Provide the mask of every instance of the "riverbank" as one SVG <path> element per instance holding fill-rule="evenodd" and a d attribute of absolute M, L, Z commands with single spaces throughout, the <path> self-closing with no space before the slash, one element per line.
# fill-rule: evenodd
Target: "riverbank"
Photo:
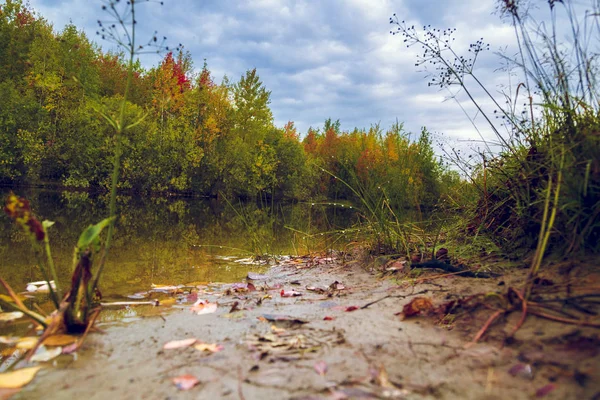
<path fill-rule="evenodd" d="M 52 398 L 121 399 L 213 398 L 234 399 L 330 399 L 359 398 L 528 399 L 536 396 L 551 399 L 596 398 L 600 392 L 600 363 L 598 330 L 529 317 L 510 343 L 503 340 L 519 318 L 517 312 L 490 328 L 477 344 L 469 343 L 484 324 L 488 313 L 468 313 L 440 324 L 427 317 L 401 318 L 402 307 L 418 297 L 441 303 L 477 293 L 500 293 L 523 282 L 527 270 L 513 270 L 510 274 L 488 279 L 449 276 L 427 280 L 422 278 L 440 276 L 438 272 L 426 271 L 415 281 L 402 279 L 402 273 L 388 266 L 389 277 L 382 277 L 382 269 L 359 261 L 335 258 L 294 259 L 275 267 L 249 284 L 223 285 L 212 291 L 199 290 L 197 297 L 219 305 L 216 312 L 198 315 L 190 309 L 195 298 L 192 293 L 188 303 L 159 307 L 145 317 L 130 323 L 119 322 L 100 324 L 105 333 L 92 333 L 76 357 L 65 355 L 57 362 L 42 369 L 33 382 L 13 398 L 18 399 Z M 192 338 L 215 346 L 210 350 L 199 351 L 192 346 L 170 349 L 163 348 L 167 342 Z M 587 284 L 598 279 L 598 274 L 573 266 L 569 276 Z M 199 382 L 189 390 L 179 390 L 172 379 L 187 375 L 197 378 Z"/>

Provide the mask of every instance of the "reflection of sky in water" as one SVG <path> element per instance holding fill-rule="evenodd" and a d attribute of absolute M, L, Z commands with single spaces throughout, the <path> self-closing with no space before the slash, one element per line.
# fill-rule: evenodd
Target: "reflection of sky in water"
<path fill-rule="evenodd" d="M 345 244 L 347 240 L 340 240 L 342 230 L 357 222 L 356 215 L 347 207 L 313 204 L 282 204 L 272 208 L 261 209 L 254 203 L 239 203 L 232 207 L 212 200 L 119 197 L 118 202 L 118 218 L 113 243 L 100 285 L 104 301 L 132 301 L 126 296 L 152 289 L 152 285 L 205 285 L 211 282 L 241 282 L 249 272 L 262 273 L 269 267 L 267 261 L 257 262 L 251 256 L 259 253 L 273 258 L 288 254 L 304 254 Z M 15 190 L 16 194 L 27 198 L 38 219 L 56 222 L 49 231 L 53 259 L 57 269 L 59 283 L 64 292 L 71 280 L 73 247 L 84 228 L 105 218 L 107 213 L 106 196 L 20 188 Z M 18 292 L 24 292 L 28 283 L 43 279 L 28 240 L 5 215 L 0 216 L 0 275 Z M 106 309 L 102 312 L 101 323 L 132 321 L 156 312 L 152 306 L 137 306 L 128 308 Z M 53 307 L 46 294 L 38 293 L 24 302 L 30 307 L 36 304 L 49 313 Z M 8 331 L 25 333 L 32 326 L 27 320 L 11 323 Z M 10 189 L 0 189 L 0 197 L 5 198 Z M 7 331 L 0 325 L 0 334 Z M 97 262 L 92 267 L 92 274 L 97 267 Z"/>
<path fill-rule="evenodd" d="M 149 289 L 152 284 L 174 285 L 195 282 L 236 282 L 244 278 L 249 271 L 260 272 L 267 267 L 253 262 L 250 256 L 254 254 L 282 255 L 287 254 L 304 254 L 329 248 L 341 242 L 322 232 L 334 232 L 334 237 L 350 224 L 356 222 L 353 212 L 346 207 L 314 204 L 283 204 L 277 207 L 262 209 L 253 203 L 229 205 L 201 199 L 178 199 L 121 197 L 118 201 L 119 216 L 112 246 L 100 287 L 104 297 L 116 298 Z M 73 246 L 84 227 L 98 222 L 106 216 L 106 200 L 103 195 L 19 189 L 16 194 L 28 198 L 34 211 L 40 220 L 48 219 L 55 222 L 49 233 L 53 256 L 61 285 L 66 286 L 71 280 Z M 2 276 L 18 291 L 24 290 L 28 282 L 43 279 L 32 253 L 30 244 L 5 216 L 0 221 L 0 269 Z M 0 197 L 8 194 L 8 189 L 0 189 Z"/>

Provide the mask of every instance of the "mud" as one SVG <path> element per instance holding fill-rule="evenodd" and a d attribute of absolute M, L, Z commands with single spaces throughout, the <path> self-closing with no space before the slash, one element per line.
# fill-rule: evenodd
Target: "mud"
<path fill-rule="evenodd" d="M 362 399 L 375 398 L 416 399 L 583 399 L 600 398 L 600 357 L 598 349 L 598 329 L 580 327 L 529 317 L 509 345 L 503 340 L 519 318 L 518 312 L 493 325 L 478 344 L 468 345 L 489 316 L 489 312 L 463 316 L 460 320 L 437 323 L 435 319 L 418 317 L 402 320 L 397 314 L 415 295 L 431 297 L 434 302 L 444 302 L 453 296 L 485 292 L 499 292 L 512 285 L 518 288 L 525 276 L 525 270 L 513 271 L 510 276 L 482 279 L 451 276 L 413 285 L 398 275 L 381 276 L 381 271 L 370 270 L 357 262 L 343 263 L 338 261 L 318 265 L 290 264 L 273 267 L 265 282 L 255 281 L 257 289 L 267 285 L 274 290 L 208 296 L 209 300 L 219 302 L 219 308 L 214 314 L 196 315 L 188 308 L 159 307 L 151 314 L 128 323 L 122 321 L 99 324 L 105 333 L 91 333 L 76 357 L 65 355 L 39 372 L 35 380 L 13 398 L 18 399 L 259 399 Z M 222 344 L 224 350 L 207 355 L 192 348 L 162 350 L 167 341 L 194 337 L 204 342 Z M 187 391 L 177 389 L 172 378 L 187 374 L 197 377 L 201 383 Z M 584 339 L 581 347 L 564 349 L 565 341 L 576 336 Z M 265 316 L 284 315 L 301 321 L 265 321 Z M 311 291 L 306 287 L 329 287 L 337 280 L 335 287 L 323 293 Z M 281 297 L 281 289 L 302 293 L 297 297 Z M 236 300 L 243 311 L 228 312 Z M 347 307 L 359 307 L 352 312 Z"/>

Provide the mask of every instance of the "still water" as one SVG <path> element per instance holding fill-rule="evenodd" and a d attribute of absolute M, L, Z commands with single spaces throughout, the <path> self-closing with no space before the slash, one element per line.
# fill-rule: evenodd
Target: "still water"
<path fill-rule="evenodd" d="M 150 289 L 151 285 L 174 285 L 198 282 L 233 282 L 242 280 L 249 271 L 260 272 L 268 267 L 238 262 L 242 259 L 259 254 L 275 256 L 284 255 L 300 255 L 342 246 L 353 238 L 341 234 L 342 230 L 357 222 L 357 215 L 346 206 L 321 205 L 309 203 L 283 204 L 229 203 L 215 200 L 159 197 L 143 198 L 124 196 L 118 199 L 118 217 L 113 244 L 101 283 L 104 298 L 118 299 L 136 292 Z M 52 253 L 62 287 L 68 287 L 72 266 L 73 247 L 83 229 L 104 219 L 108 214 L 108 196 L 35 189 L 14 189 L 15 194 L 29 199 L 33 211 L 40 221 L 47 220 L 56 222 L 49 230 Z M 3 213 L 0 217 L 0 275 L 18 292 L 24 291 L 28 282 L 42 280 L 30 243 L 23 233 Z M 2 203 L 11 190 L 0 187 Z"/>

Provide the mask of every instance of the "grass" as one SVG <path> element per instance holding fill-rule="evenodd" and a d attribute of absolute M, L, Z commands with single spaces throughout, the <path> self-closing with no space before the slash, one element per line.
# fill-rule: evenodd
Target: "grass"
<path fill-rule="evenodd" d="M 516 58 L 503 57 L 503 61 L 519 72 L 519 81 L 512 91 L 496 96 L 477 75 L 475 65 L 480 54 L 490 48 L 482 39 L 473 42 L 464 56 L 452 46 L 455 29 L 439 30 L 427 27 L 422 31 L 393 16 L 390 21 L 395 27 L 392 33 L 402 35 L 407 46 L 419 46 L 424 50 L 417 60 L 418 65 L 433 65 L 435 70 L 430 72 L 429 84 L 445 90 L 456 87 L 468 97 L 496 136 L 495 142 L 500 145 L 500 151 L 491 152 L 492 144 L 485 140 L 486 150 L 480 154 L 481 164 L 474 165 L 455 151 L 449 152 L 451 158 L 467 176 L 478 195 L 476 201 L 458 204 L 471 210 L 467 232 L 476 237 L 484 234 L 504 251 L 522 256 L 529 252 L 534 254 L 530 269 L 530 280 L 538 274 L 544 258 L 550 252 L 572 255 L 600 252 L 600 149 L 600 92 L 597 81 L 599 47 L 595 39 L 600 30 L 598 4 L 591 2 L 584 18 L 578 16 L 572 2 L 548 2 L 548 20 L 543 24 L 532 23 L 531 18 L 519 2 L 498 1 L 500 12 L 512 21 L 519 49 Z M 571 36 L 564 41 L 558 40 L 564 34 L 556 23 L 556 14 L 561 12 L 572 25 L 567 30 Z M 481 90 L 494 106 L 492 110 L 486 109 L 481 100 L 473 94 Z"/>
<path fill-rule="evenodd" d="M 47 282 L 56 311 L 49 317 L 36 313 L 25 306 L 6 282 L 0 279 L 9 296 L 0 298 L 0 305 L 6 308 L 21 311 L 45 329 L 36 347 L 29 352 L 31 356 L 45 338 L 58 332 L 81 333 L 89 331 L 99 311 L 97 299 L 98 289 L 111 246 L 117 216 L 116 203 L 116 194 L 121 172 L 122 143 L 124 135 L 143 120 L 143 115 L 132 121 L 126 118 L 125 109 L 135 66 L 135 57 L 144 49 L 136 43 L 135 17 L 136 13 L 135 2 L 128 2 L 122 7 L 117 0 L 105 1 L 103 8 L 118 24 L 111 24 L 105 28 L 100 22 L 102 37 L 111 40 L 123 49 L 128 56 L 127 65 L 128 76 L 118 112 L 115 116 L 104 110 L 98 110 L 99 114 L 113 129 L 114 150 L 110 189 L 109 216 L 95 225 L 91 225 L 82 232 L 74 249 L 71 282 L 70 288 L 64 291 L 58 279 L 51 252 L 48 229 L 54 224 L 50 221 L 39 221 L 32 212 L 27 200 L 11 194 L 7 200 L 5 211 L 23 230 L 29 238 L 44 280 Z M 100 256 L 96 272 L 92 275 L 92 264 Z"/>

